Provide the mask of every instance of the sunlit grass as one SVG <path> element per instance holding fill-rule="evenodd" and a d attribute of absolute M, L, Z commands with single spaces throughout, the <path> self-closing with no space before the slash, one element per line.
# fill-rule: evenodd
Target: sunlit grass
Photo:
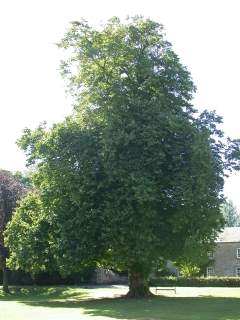
<path fill-rule="evenodd" d="M 35 287 L 11 288 L 11 295 L 6 295 L 0 290 L 0 320 L 77 320 L 94 319 L 99 316 L 103 319 L 114 320 L 112 319 L 152 320 L 240 320 L 240 288 L 177 288 L 177 295 L 170 292 L 163 293 L 167 296 L 158 296 L 147 299 L 126 299 L 120 296 L 127 291 L 127 288 L 121 287 L 107 287 L 89 288 L 69 287 L 63 286 L 61 287 Z"/>

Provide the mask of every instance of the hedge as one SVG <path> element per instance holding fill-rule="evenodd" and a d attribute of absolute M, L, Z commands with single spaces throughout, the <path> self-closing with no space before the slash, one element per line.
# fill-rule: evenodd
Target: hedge
<path fill-rule="evenodd" d="M 240 277 L 194 277 L 190 278 L 178 277 L 160 277 L 158 278 L 154 278 L 150 279 L 150 286 L 168 286 L 187 287 L 240 287 Z"/>
<path fill-rule="evenodd" d="M 76 285 L 90 282 L 94 269 L 92 268 L 86 268 L 80 272 L 72 274 L 66 277 L 62 277 L 58 272 L 49 273 L 45 272 L 40 273 L 34 276 L 34 277 L 29 274 L 22 271 L 8 271 L 8 277 L 9 285 Z M 2 283 L 2 273 L 0 270 L 0 287 Z"/>

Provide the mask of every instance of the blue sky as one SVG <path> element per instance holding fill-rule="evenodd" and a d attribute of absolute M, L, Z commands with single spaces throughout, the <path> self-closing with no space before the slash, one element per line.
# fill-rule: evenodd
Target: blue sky
<path fill-rule="evenodd" d="M 58 72 L 60 53 L 54 44 L 62 37 L 70 21 L 84 18 L 93 24 L 97 24 L 113 16 L 124 18 L 128 15 L 143 15 L 164 24 L 167 38 L 172 44 L 182 63 L 187 66 L 198 89 L 193 104 L 199 109 L 215 109 L 224 119 L 223 130 L 232 137 L 240 137 L 239 122 L 239 112 L 240 98 L 239 92 L 240 56 L 240 43 L 239 39 L 240 21 L 239 17 L 240 1 L 236 0 L 194 0 L 150 0 L 146 1 L 124 0 L 120 1 L 108 0 L 96 1 L 66 0 L 9 0 L 0 2 L 0 37 L 1 41 L 0 62 L 0 84 L 1 88 L 0 99 L 0 146 L 1 150 L 0 167 L 11 170 L 24 170 L 24 156 L 14 143 L 20 135 L 24 127 L 33 128 L 45 120 L 50 124 L 60 121 L 71 112 L 71 104 L 65 93 L 64 84 Z M 238 189 L 240 182 L 240 174 L 235 174 L 226 181 L 225 194 L 232 199 L 240 211 L 240 199 Z"/>

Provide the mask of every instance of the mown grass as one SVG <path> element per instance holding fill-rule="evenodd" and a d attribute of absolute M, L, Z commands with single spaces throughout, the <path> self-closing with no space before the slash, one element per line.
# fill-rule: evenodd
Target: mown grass
<path fill-rule="evenodd" d="M 84 298 L 82 297 L 87 296 L 88 292 L 86 289 L 82 288 L 81 289 L 72 287 L 62 286 L 53 287 L 29 286 L 25 286 L 21 287 L 10 287 L 10 294 L 6 294 L 0 289 L 0 301 L 7 301 L 30 302 L 51 301 L 58 300 L 62 300 L 67 302 L 70 298 L 79 299 Z"/>
<path fill-rule="evenodd" d="M 158 296 L 147 299 L 126 299 L 122 297 L 114 298 L 101 298 L 101 292 L 103 297 L 110 297 L 122 291 L 117 288 L 90 288 L 58 287 L 48 287 L 40 288 L 28 287 L 24 288 L 14 288 L 11 295 L 5 295 L 0 292 L 0 320 L 9 320 L 62 320 L 93 319 L 97 316 L 104 317 L 100 319 L 127 319 L 132 320 L 136 319 L 149 320 L 240 320 L 240 292 L 229 289 L 210 289 L 211 296 L 181 296 L 181 290 L 180 288 L 177 295 L 167 296 Z M 99 298 L 93 298 L 96 293 Z M 228 297 L 224 297 L 224 291 Z M 217 293 L 214 297 L 214 290 Z M 194 293 L 194 287 L 191 292 Z M 199 290 L 196 287 L 195 291 Z M 187 293 L 182 291 L 185 295 Z"/>

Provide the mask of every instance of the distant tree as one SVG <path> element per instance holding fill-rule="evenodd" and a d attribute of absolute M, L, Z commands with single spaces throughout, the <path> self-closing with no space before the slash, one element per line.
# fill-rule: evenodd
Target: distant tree
<path fill-rule="evenodd" d="M 225 220 L 225 226 L 228 227 L 239 227 L 240 225 L 240 216 L 238 212 L 236 207 L 235 207 L 233 202 L 231 200 L 227 200 L 222 204 L 221 209 L 222 213 Z"/>
<path fill-rule="evenodd" d="M 16 179 L 25 186 L 26 189 L 28 190 L 33 188 L 33 185 L 31 177 L 32 172 L 31 171 L 27 171 L 23 173 L 20 171 L 15 171 L 17 172 L 13 172 L 15 173 L 13 174 Z"/>
<path fill-rule="evenodd" d="M 14 210 L 16 208 L 17 202 L 25 192 L 26 189 L 22 182 L 10 172 L 5 170 L 0 170 L 0 264 L 3 276 L 3 290 L 8 293 L 8 283 L 6 263 L 6 259 L 8 254 L 8 250 L 4 243 L 4 231 L 8 222 L 10 221 Z"/>
<path fill-rule="evenodd" d="M 213 112 L 196 113 L 191 103 L 195 88 L 189 73 L 173 51 L 170 43 L 166 41 L 162 26 L 155 22 L 137 17 L 122 25 L 116 17 L 101 28 L 93 29 L 85 22 L 74 22 L 60 44 L 70 56 L 62 63 L 62 72 L 75 99 L 75 113 L 48 131 L 42 126 L 33 131 L 26 129 L 18 144 L 27 154 L 29 164 L 35 164 L 37 170 L 34 176 L 35 183 L 38 188 L 38 194 L 31 195 L 22 202 L 7 231 L 7 242 L 11 251 L 9 262 L 11 266 L 28 270 L 48 269 L 53 264 L 62 272 L 72 272 L 93 261 L 129 271 L 129 297 L 146 296 L 150 295 L 148 279 L 151 268 L 156 265 L 160 258 L 175 260 L 183 256 L 189 245 L 196 248 L 214 241 L 223 224 L 220 208 L 223 198 L 223 187 L 225 170 L 238 169 L 239 141 L 223 140 L 223 133 L 217 128 L 222 119 Z"/>

